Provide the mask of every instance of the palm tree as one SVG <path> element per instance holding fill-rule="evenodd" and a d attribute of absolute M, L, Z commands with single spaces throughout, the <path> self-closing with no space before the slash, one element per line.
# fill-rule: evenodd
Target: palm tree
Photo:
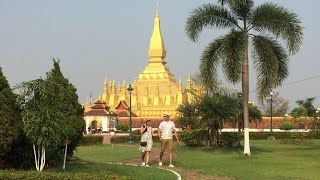
<path fill-rule="evenodd" d="M 257 88 L 260 98 L 267 96 L 273 88 L 279 86 L 288 77 L 288 64 L 289 60 L 288 56 L 297 53 L 302 43 L 303 30 L 298 15 L 278 5 L 271 3 L 265 3 L 256 7 L 253 0 L 218 0 L 218 5 L 212 4 L 206 4 L 199 7 L 192 11 L 186 22 L 186 34 L 192 41 L 196 42 L 203 28 L 219 28 L 230 29 L 227 34 L 214 40 L 206 47 L 202 53 L 200 65 L 200 74 L 206 83 L 210 84 L 214 81 L 217 74 L 217 67 L 221 64 L 224 73 L 227 80 L 235 84 L 242 81 L 243 107 L 245 140 L 244 147 L 244 155 L 250 155 L 249 134 L 248 123 L 249 119 L 248 114 L 249 80 L 249 44 L 252 51 L 253 64 L 257 71 Z M 282 40 L 285 45 L 281 44 L 278 39 Z"/>

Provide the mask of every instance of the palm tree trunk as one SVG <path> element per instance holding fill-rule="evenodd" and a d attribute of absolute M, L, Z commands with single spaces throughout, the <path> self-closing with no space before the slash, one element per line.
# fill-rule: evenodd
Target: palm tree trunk
<path fill-rule="evenodd" d="M 249 94 L 249 72 L 248 53 L 248 35 L 246 25 L 246 19 L 244 19 L 244 30 L 243 34 L 245 43 L 244 50 L 244 60 L 242 70 L 242 86 L 243 102 L 243 106 L 244 126 L 244 155 L 251 155 L 250 149 L 249 138 L 249 129 L 248 125 L 249 121 L 248 102 Z"/>

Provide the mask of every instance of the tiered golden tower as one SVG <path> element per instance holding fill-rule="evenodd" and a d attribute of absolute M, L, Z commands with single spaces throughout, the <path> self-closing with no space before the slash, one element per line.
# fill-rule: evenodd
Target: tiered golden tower
<path fill-rule="evenodd" d="M 150 58 L 147 65 L 142 73 L 139 75 L 138 80 L 132 83 L 133 91 L 131 98 L 132 102 L 132 111 L 139 117 L 162 117 L 164 112 L 168 112 L 173 117 L 177 116 L 177 108 L 184 101 L 190 100 L 190 93 L 184 93 L 181 78 L 177 84 L 174 76 L 166 66 L 166 60 L 165 62 L 166 52 L 164 42 L 160 28 L 160 22 L 158 8 L 156 10 L 156 15 L 154 19 L 154 28 L 150 43 L 150 47 L 148 52 Z M 120 83 L 117 89 L 115 81 L 109 81 L 108 83 L 105 79 L 104 86 L 104 92 L 101 98 L 107 105 L 111 107 L 111 110 L 116 111 L 116 108 L 121 101 L 126 101 L 126 104 L 129 104 L 129 97 L 127 90 L 128 84 L 124 81 L 120 87 Z M 187 85 L 187 89 L 191 89 L 192 83 L 189 75 Z"/>

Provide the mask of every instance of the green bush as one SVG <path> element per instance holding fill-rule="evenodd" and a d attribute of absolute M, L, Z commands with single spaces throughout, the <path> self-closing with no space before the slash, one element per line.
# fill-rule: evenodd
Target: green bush
<path fill-rule="evenodd" d="M 207 141 L 206 141 L 208 136 L 207 131 L 208 130 L 202 129 L 197 129 L 193 130 L 188 130 L 178 131 L 179 136 L 181 141 L 185 143 L 187 146 L 196 147 L 202 146 L 206 145 Z"/>
<path fill-rule="evenodd" d="M 290 130 L 295 128 L 294 125 L 290 124 L 282 124 L 278 127 L 282 130 L 287 130 L 285 131 Z"/>
<path fill-rule="evenodd" d="M 51 172 L 46 172 L 28 171 L 24 171 L 4 170 L 0 170 L 0 179 L 7 180 L 22 180 L 20 179 L 27 180 L 58 180 L 56 179 L 63 180 L 67 180 L 74 179 L 72 180 L 92 179 L 96 180 L 113 179 L 117 179 L 119 178 L 115 175 L 100 174 L 92 173 L 78 173 L 80 172 L 75 173 L 67 172 L 63 173 Z"/>
<path fill-rule="evenodd" d="M 129 130 L 129 126 L 125 124 L 118 124 L 116 127 L 117 131 L 128 131 Z"/>
<path fill-rule="evenodd" d="M 241 135 L 240 133 L 236 132 L 224 132 L 220 134 L 219 140 L 222 142 L 223 146 L 230 147 L 236 147 L 240 145 Z"/>
<path fill-rule="evenodd" d="M 84 136 L 82 140 L 81 145 L 85 146 L 89 145 L 102 144 L 103 140 L 103 136 L 91 135 L 86 135 L 88 136 Z"/>

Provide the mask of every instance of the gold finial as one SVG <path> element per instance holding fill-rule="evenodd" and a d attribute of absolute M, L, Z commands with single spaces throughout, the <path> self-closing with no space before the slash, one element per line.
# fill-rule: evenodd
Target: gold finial
<path fill-rule="evenodd" d="M 159 11 L 158 4 L 158 0 L 157 2 L 156 13 L 156 17 L 159 17 Z"/>

